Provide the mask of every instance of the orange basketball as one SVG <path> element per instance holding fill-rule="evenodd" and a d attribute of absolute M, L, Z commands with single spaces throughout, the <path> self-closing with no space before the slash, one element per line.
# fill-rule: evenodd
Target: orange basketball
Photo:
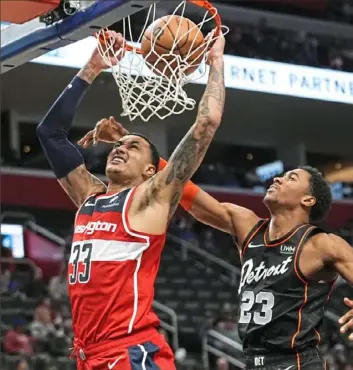
<path fill-rule="evenodd" d="M 159 72 L 167 77 L 170 76 L 178 65 L 178 63 L 175 59 L 175 55 L 179 55 L 184 65 L 191 65 L 184 70 L 183 68 L 184 73 L 188 75 L 195 71 L 201 63 L 206 50 L 203 46 L 205 43 L 204 37 L 200 29 L 195 23 L 188 19 L 177 15 L 169 15 L 158 19 L 149 26 L 145 32 L 142 40 L 141 51 L 146 61 L 150 63 L 154 72 Z"/>

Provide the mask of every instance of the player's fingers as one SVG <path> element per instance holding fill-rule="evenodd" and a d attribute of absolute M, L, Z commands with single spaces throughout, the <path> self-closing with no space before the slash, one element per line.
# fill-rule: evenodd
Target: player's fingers
<path fill-rule="evenodd" d="M 90 145 L 92 141 L 92 139 L 88 139 L 90 140 L 86 140 L 82 146 L 84 149 L 88 148 Z"/>
<path fill-rule="evenodd" d="M 346 297 L 344 298 L 344 302 L 348 307 L 353 308 L 353 300 L 351 300 Z"/>
<path fill-rule="evenodd" d="M 351 318 L 346 324 L 341 327 L 340 331 L 341 333 L 345 333 L 349 330 L 353 330 L 353 318 Z"/>
<path fill-rule="evenodd" d="M 338 322 L 341 324 L 344 324 L 352 318 L 353 318 L 353 311 L 351 310 L 349 311 L 344 315 L 340 318 Z"/>
<path fill-rule="evenodd" d="M 116 121 L 115 117 L 111 116 L 110 119 L 111 123 L 116 126 L 119 131 L 119 133 L 122 137 L 123 136 L 128 134 L 128 130 L 126 130 L 120 122 Z"/>
<path fill-rule="evenodd" d="M 87 141 L 91 141 L 93 136 L 93 132 L 92 130 L 90 131 L 83 137 L 78 141 L 78 144 L 83 146 Z"/>
<path fill-rule="evenodd" d="M 93 144 L 95 147 L 98 143 L 99 139 L 99 133 L 101 130 L 102 125 L 99 125 L 94 129 L 93 134 Z"/>

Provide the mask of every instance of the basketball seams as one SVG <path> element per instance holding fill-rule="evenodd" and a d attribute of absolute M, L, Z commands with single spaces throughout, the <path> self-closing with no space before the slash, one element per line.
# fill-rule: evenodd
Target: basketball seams
<path fill-rule="evenodd" d="M 173 31 L 169 26 L 165 19 L 163 19 L 163 21 L 168 29 L 170 33 L 173 38 L 173 40 L 177 40 L 176 36 Z M 180 56 L 182 57 L 184 56 L 179 45 L 179 43 L 176 43 L 177 48 L 179 51 Z M 186 42 L 189 42 L 188 41 L 189 34 L 187 34 L 187 38 Z M 169 17 L 168 21 L 174 19 L 171 17 Z M 177 30 L 182 27 L 180 26 L 178 26 Z M 185 46 L 186 43 L 183 45 Z M 189 22 L 186 23 L 189 24 Z M 189 26 L 188 27 L 189 29 Z"/>
<path fill-rule="evenodd" d="M 190 29 L 190 23 L 189 19 L 185 18 L 183 18 L 187 20 L 187 36 L 186 40 L 183 45 L 179 46 L 180 54 L 181 52 L 182 56 L 184 56 L 181 50 L 184 46 L 185 48 L 185 46 L 189 40 L 190 32 L 189 33 Z M 190 53 L 190 50 L 189 51 Z"/>
<path fill-rule="evenodd" d="M 163 49 L 169 52 L 170 52 L 170 49 L 162 45 L 161 45 L 157 42 L 155 42 L 150 38 L 144 35 L 143 38 L 144 38 L 151 43 L 151 47 L 153 44 L 157 46 L 158 46 L 158 47 Z M 151 50 L 153 51 L 155 50 L 152 50 L 152 47 Z"/>
<path fill-rule="evenodd" d="M 143 35 L 141 49 L 145 59 L 156 69 L 164 73 L 168 74 L 178 66 L 174 60 L 179 53 L 179 57 L 186 63 L 191 65 L 184 69 L 182 73 L 188 74 L 192 73 L 197 68 L 201 61 L 204 54 L 202 50 L 195 52 L 204 43 L 204 37 L 197 25 L 187 18 L 175 15 L 173 16 L 169 15 L 158 19 L 156 22 L 156 27 L 165 32 L 156 34 L 156 28 L 149 27 Z M 195 36 L 191 45 L 190 42 L 192 36 Z M 166 72 L 164 67 L 168 65 Z"/>

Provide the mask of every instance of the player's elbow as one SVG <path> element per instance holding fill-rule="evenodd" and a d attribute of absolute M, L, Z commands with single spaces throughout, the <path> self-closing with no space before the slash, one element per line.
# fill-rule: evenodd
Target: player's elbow
<path fill-rule="evenodd" d="M 43 124 L 43 121 L 37 126 L 36 130 L 36 134 L 38 138 L 41 143 L 46 141 L 49 138 L 50 134 L 48 131 L 47 127 Z"/>
<path fill-rule="evenodd" d="M 215 112 L 211 114 L 209 118 L 210 125 L 216 129 L 219 127 L 222 121 L 222 118 L 223 114 L 221 113 Z"/>

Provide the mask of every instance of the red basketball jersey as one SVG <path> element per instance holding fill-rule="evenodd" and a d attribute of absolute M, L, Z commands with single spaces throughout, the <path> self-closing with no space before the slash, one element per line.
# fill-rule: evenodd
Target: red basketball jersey
<path fill-rule="evenodd" d="M 166 238 L 166 233 L 159 235 L 150 235 L 132 230 L 127 217 L 128 209 L 134 194 L 135 188 L 111 195 L 103 194 L 93 195 L 87 199 L 77 213 L 73 241 L 69 263 L 68 282 L 75 337 L 81 340 L 86 345 L 104 341 L 120 339 L 136 332 L 159 325 L 158 317 L 152 312 L 152 304 L 154 296 L 154 285 L 160 261 L 161 254 Z"/>

